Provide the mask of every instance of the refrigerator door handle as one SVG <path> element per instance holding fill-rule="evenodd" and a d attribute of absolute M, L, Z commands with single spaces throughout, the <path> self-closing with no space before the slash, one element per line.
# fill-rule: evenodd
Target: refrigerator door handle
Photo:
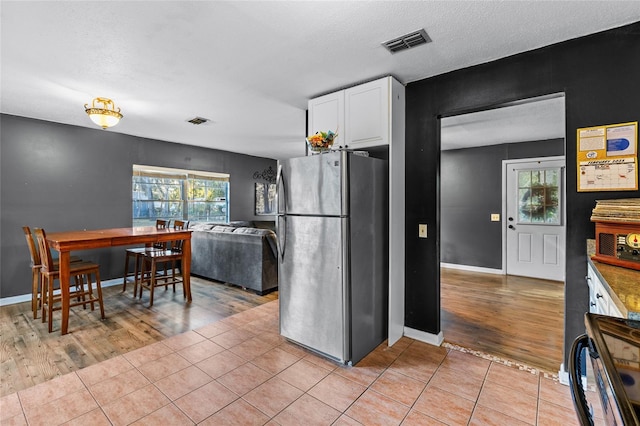
<path fill-rule="evenodd" d="M 281 263 L 284 263 L 284 258 L 286 242 L 286 187 L 282 165 L 278 166 L 276 183 L 277 185 L 277 214 L 276 229 L 277 245 L 280 256 Z M 280 211 L 280 207 L 281 195 L 284 207 L 282 212 Z M 281 218 L 284 222 L 284 226 L 280 227 Z"/>
<path fill-rule="evenodd" d="M 280 262 L 284 264 L 284 259 L 286 244 L 286 216 L 282 215 L 277 215 L 277 226 L 276 230 L 277 234 L 276 233 L 277 239 L 277 246 L 279 250 L 280 256 Z M 280 228 L 280 221 L 282 220 L 284 224 Z"/>
<path fill-rule="evenodd" d="M 277 214 L 279 215 L 286 214 L 286 188 L 282 165 L 278 165 L 276 180 L 277 196 Z M 281 202 L 281 195 L 282 197 L 282 201 L 283 211 L 280 210 Z"/>

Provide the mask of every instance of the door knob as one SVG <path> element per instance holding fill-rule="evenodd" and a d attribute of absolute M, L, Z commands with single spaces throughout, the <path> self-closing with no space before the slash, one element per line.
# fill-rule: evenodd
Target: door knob
<path fill-rule="evenodd" d="M 512 225 L 509 225 L 508 228 L 510 229 L 514 229 L 516 228 Z"/>
<path fill-rule="evenodd" d="M 508 221 L 513 221 L 514 220 L 513 217 L 508 217 Z"/>

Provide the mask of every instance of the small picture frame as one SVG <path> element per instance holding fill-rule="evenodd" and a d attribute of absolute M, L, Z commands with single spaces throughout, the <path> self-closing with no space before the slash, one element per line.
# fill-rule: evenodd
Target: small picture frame
<path fill-rule="evenodd" d="M 274 215 L 276 212 L 276 184 L 262 183 L 255 183 L 255 215 Z"/>

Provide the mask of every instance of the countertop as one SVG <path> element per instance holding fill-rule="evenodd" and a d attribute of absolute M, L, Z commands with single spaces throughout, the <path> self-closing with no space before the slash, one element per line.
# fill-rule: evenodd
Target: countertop
<path fill-rule="evenodd" d="M 640 271 L 602 263 L 593 260 L 588 258 L 589 263 L 593 266 L 596 272 L 604 285 L 609 287 L 608 289 L 612 300 L 623 314 L 627 312 L 627 318 L 640 320 Z"/>

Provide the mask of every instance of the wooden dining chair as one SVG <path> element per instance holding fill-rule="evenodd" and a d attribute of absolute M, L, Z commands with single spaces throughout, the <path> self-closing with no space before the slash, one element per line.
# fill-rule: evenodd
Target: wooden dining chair
<path fill-rule="evenodd" d="M 41 281 L 40 271 L 42 266 L 41 257 L 36 242 L 32 233 L 28 226 L 23 226 L 22 228 L 24 233 L 29 251 L 31 261 L 32 281 L 32 298 L 31 302 L 32 306 L 33 318 L 36 319 L 38 311 L 42 305 Z M 78 262 L 83 261 L 79 257 L 71 255 L 70 262 Z M 53 259 L 54 266 L 57 264 L 57 259 Z"/>
<path fill-rule="evenodd" d="M 182 257 L 180 254 L 180 257 L 173 258 L 170 262 L 165 262 L 164 266 L 164 275 L 167 275 L 167 267 L 170 263 L 172 273 L 175 277 L 175 272 L 176 268 L 180 268 L 180 264 Z M 177 253 L 182 253 L 183 240 L 178 240 L 172 241 L 166 247 L 171 249 Z M 183 230 L 188 228 L 189 221 L 174 220 L 173 230 Z M 174 286 L 174 293 L 175 291 L 175 284 Z"/>
<path fill-rule="evenodd" d="M 176 284 L 184 282 L 182 276 L 176 275 L 176 270 L 183 257 L 182 247 L 183 245 L 183 240 L 177 240 L 170 243 L 165 250 L 154 251 L 145 253 L 142 262 L 142 268 L 139 292 L 139 297 L 142 298 L 143 288 L 147 288 L 150 292 L 149 307 L 153 306 L 154 292 L 155 287 L 165 287 L 165 291 L 169 285 L 172 285 L 174 293 Z M 188 228 L 188 222 L 175 220 L 173 228 L 176 230 L 182 230 Z M 164 274 L 159 273 L 159 265 L 164 266 Z M 171 265 L 171 275 L 168 274 L 168 265 Z"/>
<path fill-rule="evenodd" d="M 139 247 L 126 249 L 125 263 L 124 268 L 123 283 L 123 287 L 122 291 L 125 292 L 129 277 L 133 277 L 134 281 L 134 297 L 135 297 L 138 285 L 138 281 L 141 273 L 141 263 L 145 253 L 153 251 L 165 250 L 167 246 L 163 241 L 162 243 L 157 243 L 148 247 Z M 166 229 L 169 225 L 170 221 L 159 219 L 156 222 L 156 229 Z M 134 260 L 134 267 L 133 272 L 129 272 L 130 260 Z"/>
<path fill-rule="evenodd" d="M 76 281 L 76 286 L 74 290 L 69 289 L 69 307 L 82 305 L 86 308 L 87 304 L 91 305 L 91 310 L 94 310 L 94 303 L 98 303 L 100 308 L 101 318 L 105 319 L 101 285 L 100 282 L 99 265 L 95 263 L 86 261 L 81 261 L 70 263 L 70 268 L 69 275 L 80 281 Z M 46 232 L 42 229 L 35 229 L 35 233 L 37 240 L 42 263 L 41 269 L 42 321 L 48 320 L 48 331 L 52 333 L 52 315 L 54 310 L 62 310 L 62 294 L 54 295 L 54 283 L 57 278 L 59 281 L 59 265 L 54 264 L 46 238 Z M 95 281 L 97 296 L 93 294 L 91 275 L 95 275 Z M 70 286 L 70 283 L 64 283 L 60 282 L 60 287 L 65 286 Z M 85 290 L 84 282 L 85 277 L 87 286 Z"/>

